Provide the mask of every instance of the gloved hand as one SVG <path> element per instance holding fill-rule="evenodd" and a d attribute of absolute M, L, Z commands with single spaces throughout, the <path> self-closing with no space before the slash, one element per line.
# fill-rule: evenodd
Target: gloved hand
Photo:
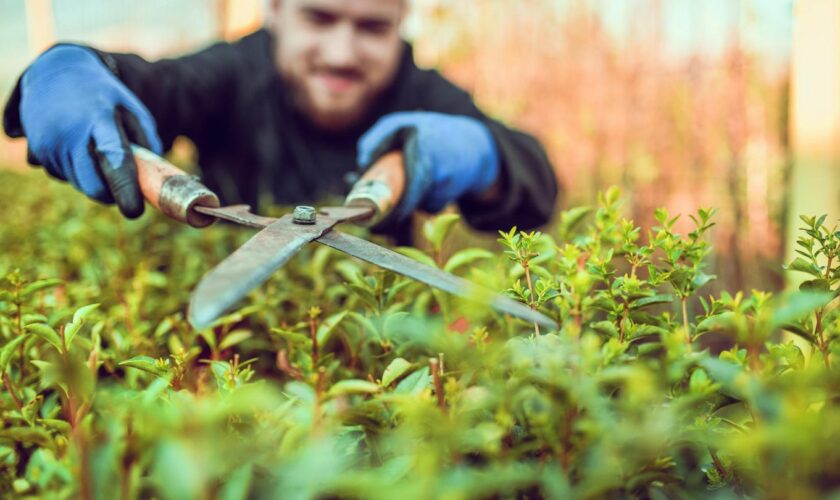
<path fill-rule="evenodd" d="M 404 154 L 406 171 L 406 185 L 404 195 L 395 210 L 394 216 L 398 221 L 406 218 L 417 208 L 434 213 L 464 195 L 479 195 L 492 186 L 499 176 L 500 162 L 496 144 L 488 128 L 478 120 L 471 117 L 419 111 L 415 112 L 399 112 L 386 115 L 361 137 L 358 144 L 357 160 L 360 167 L 367 168 L 386 152 L 401 148 Z"/>
<path fill-rule="evenodd" d="M 20 83 L 21 98 L 19 108 L 19 116 L 28 142 L 30 162 L 43 165 L 50 174 L 70 183 L 89 197 L 105 203 L 116 202 L 125 217 L 133 218 L 143 214 L 144 202 L 137 179 L 137 170 L 130 148 L 132 142 L 161 154 L 162 147 L 152 115 L 139 99 L 120 81 L 114 76 L 94 52 L 83 47 L 60 44 L 38 57 L 24 73 Z"/>

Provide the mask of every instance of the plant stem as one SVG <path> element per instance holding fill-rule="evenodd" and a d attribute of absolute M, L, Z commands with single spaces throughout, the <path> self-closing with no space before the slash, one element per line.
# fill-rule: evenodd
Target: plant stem
<path fill-rule="evenodd" d="M 133 437 L 133 429 L 132 420 L 129 418 L 126 423 L 126 433 L 125 435 L 126 451 L 123 455 L 121 462 L 121 499 L 127 499 L 132 498 L 131 491 L 132 482 L 131 481 L 131 470 L 135 459 L 134 454 L 129 451 L 132 450 L 131 442 Z"/>
<path fill-rule="evenodd" d="M 627 319 L 629 312 L 629 303 L 625 297 L 623 302 L 624 302 L 622 314 L 619 320 L 619 342 L 624 342 L 626 334 L 625 329 L 625 323 Z"/>
<path fill-rule="evenodd" d="M 16 394 L 13 384 L 7 373 L 4 371 L 2 375 L 2 379 L 4 384 L 10 395 L 19 412 L 23 413 L 22 405 Z"/>
<path fill-rule="evenodd" d="M 310 316 L 309 323 L 310 335 L 312 346 L 311 354 L 313 367 L 317 366 L 319 361 L 319 349 L 317 337 L 317 323 L 316 318 Z"/>
<path fill-rule="evenodd" d="M 430 358 L 429 362 L 437 399 L 437 402 L 440 409 L 444 411 L 446 410 L 445 397 L 444 391 L 440 375 L 440 364 L 439 360 L 435 358 Z"/>
<path fill-rule="evenodd" d="M 22 306 L 20 296 L 20 285 L 16 283 L 16 298 L 15 300 L 17 316 L 18 336 L 24 335 L 22 320 Z M 19 373 L 19 380 L 22 381 L 24 376 L 25 360 L 25 341 L 19 345 L 19 363 L 18 367 Z"/>
<path fill-rule="evenodd" d="M 523 260 L 521 263 L 522 267 L 524 268 L 526 280 L 530 293 L 529 301 L 529 305 L 532 310 L 536 310 L 536 304 L 534 298 L 534 291 L 530 274 L 528 260 Z M 538 323 L 535 320 L 534 324 L 535 332 L 537 336 L 541 335 Z"/>
<path fill-rule="evenodd" d="M 320 367 L 317 373 L 317 377 L 315 389 L 316 394 L 315 403 L 313 408 L 312 425 L 312 434 L 316 436 L 321 434 L 321 404 L 325 387 L 326 379 L 326 371 L 324 367 Z"/>
<path fill-rule="evenodd" d="M 59 329 L 59 334 L 61 342 L 61 348 L 62 346 L 61 355 L 66 358 L 67 353 L 67 348 L 65 334 L 65 325 L 61 325 Z"/>
<path fill-rule="evenodd" d="M 73 433 L 72 437 L 76 442 L 80 457 L 79 477 L 80 483 L 80 497 L 86 500 L 94 498 L 92 485 L 90 457 L 88 446 L 81 429 L 76 428 L 74 423 Z"/>
<path fill-rule="evenodd" d="M 561 458 L 561 464 L 564 471 L 568 471 L 571 464 L 572 454 L 572 436 L 574 428 L 574 421 L 577 416 L 578 408 L 575 404 L 570 410 L 564 422 L 563 441 L 563 448 Z"/>
<path fill-rule="evenodd" d="M 683 324 L 689 343 L 691 342 L 691 337 L 689 328 L 689 324 L 687 314 L 687 297 L 681 297 L 681 304 L 683 320 Z"/>
<path fill-rule="evenodd" d="M 304 378 L 303 374 L 296 368 L 291 365 L 287 352 L 284 348 L 278 351 L 276 358 L 276 365 L 279 370 L 296 380 L 303 380 Z"/>
<path fill-rule="evenodd" d="M 827 370 L 831 369 L 829 354 L 828 343 L 825 338 L 824 333 L 824 329 L 822 324 L 822 320 L 824 312 L 824 307 L 820 307 L 815 313 L 815 321 L 814 334 L 817 339 L 817 345 L 823 357 L 824 364 Z M 824 279 L 828 282 L 831 271 L 831 267 L 834 255 L 829 255 L 827 261 Z"/>
<path fill-rule="evenodd" d="M 713 464 L 718 473 L 723 480 L 728 480 L 728 473 L 724 465 L 715 451 L 710 447 L 708 447 L 708 450 L 712 459 Z"/>

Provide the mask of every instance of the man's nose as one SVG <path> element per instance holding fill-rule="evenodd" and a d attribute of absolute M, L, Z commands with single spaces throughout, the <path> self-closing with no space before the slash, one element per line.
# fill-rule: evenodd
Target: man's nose
<path fill-rule="evenodd" d="M 357 43 L 355 30 L 352 23 L 340 23 L 331 30 L 325 40 L 322 49 L 322 57 L 325 64 L 338 67 L 353 66 L 357 63 L 356 48 Z"/>

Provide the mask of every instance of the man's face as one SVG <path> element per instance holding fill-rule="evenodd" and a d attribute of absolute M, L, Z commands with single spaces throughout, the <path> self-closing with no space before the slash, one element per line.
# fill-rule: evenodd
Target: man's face
<path fill-rule="evenodd" d="M 402 46 L 399 36 L 399 26 L 403 17 L 405 0 L 275 0 L 272 6 L 273 17 L 270 23 L 277 44 L 275 58 L 278 69 L 293 91 L 296 105 L 317 125 L 332 130 L 340 130 L 358 122 L 377 95 L 391 82 L 399 63 Z"/>

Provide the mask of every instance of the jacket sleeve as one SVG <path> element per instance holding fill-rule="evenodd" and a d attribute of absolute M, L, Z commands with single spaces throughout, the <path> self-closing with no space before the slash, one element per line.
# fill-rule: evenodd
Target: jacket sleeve
<path fill-rule="evenodd" d="M 258 32 L 233 43 L 220 42 L 198 52 L 178 58 L 168 58 L 150 62 L 134 54 L 100 53 L 104 61 L 149 109 L 156 121 L 161 138 L 167 149 L 177 135 L 185 135 L 197 143 L 205 143 L 224 130 L 237 105 L 237 97 L 242 95 L 242 87 L 248 75 L 254 75 L 254 52 L 269 50 L 268 33 Z"/>
<path fill-rule="evenodd" d="M 487 116 L 477 108 L 469 94 L 453 84 L 434 71 L 420 70 L 419 78 L 422 91 L 418 92 L 421 97 L 420 107 L 425 110 L 470 116 L 481 120 L 490 130 L 499 151 L 501 171 L 501 195 L 490 203 L 468 196 L 459 199 L 459 207 L 467 222 L 473 227 L 480 230 L 506 230 L 514 226 L 524 230 L 532 229 L 545 224 L 550 220 L 556 205 L 559 190 L 557 178 L 546 154 L 539 142 L 532 136 L 508 127 L 502 123 Z"/>
<path fill-rule="evenodd" d="M 206 142 L 210 135 L 218 134 L 235 106 L 235 99 L 243 80 L 249 73 L 250 58 L 242 56 L 250 51 L 268 50 L 268 33 L 258 32 L 234 43 L 218 43 L 196 53 L 176 58 L 167 58 L 151 62 L 135 54 L 105 52 L 91 47 L 104 63 L 148 108 L 155 119 L 159 134 L 167 150 L 177 135 L 184 135 L 197 142 Z M 7 133 L 13 136 L 23 135 L 18 114 L 20 91 L 19 81 L 6 106 L 4 114 L 4 123 Z"/>

